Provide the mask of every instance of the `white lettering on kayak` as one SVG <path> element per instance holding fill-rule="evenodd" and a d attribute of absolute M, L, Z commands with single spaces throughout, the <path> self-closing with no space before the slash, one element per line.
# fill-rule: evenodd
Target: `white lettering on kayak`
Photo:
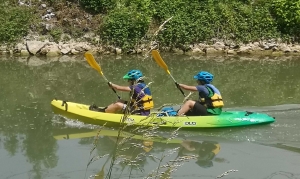
<path fill-rule="evenodd" d="M 189 120 L 188 122 L 184 122 L 184 125 L 188 126 L 191 125 L 196 125 L 198 123 L 194 122 L 191 121 L 191 123 Z"/>

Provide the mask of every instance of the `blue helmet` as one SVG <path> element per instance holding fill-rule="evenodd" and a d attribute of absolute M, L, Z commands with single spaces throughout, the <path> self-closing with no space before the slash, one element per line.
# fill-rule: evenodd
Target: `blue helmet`
<path fill-rule="evenodd" d="M 139 70 L 132 70 L 128 72 L 123 78 L 124 79 L 133 80 L 137 80 L 143 76 L 142 72 Z"/>
<path fill-rule="evenodd" d="M 204 71 L 200 71 L 195 77 L 194 75 L 194 79 L 196 79 L 202 81 L 203 81 L 207 84 L 211 83 L 212 82 L 214 77 L 211 73 Z"/>

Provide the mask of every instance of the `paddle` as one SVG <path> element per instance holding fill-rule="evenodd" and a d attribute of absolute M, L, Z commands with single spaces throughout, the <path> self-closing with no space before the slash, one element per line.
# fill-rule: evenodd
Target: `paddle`
<path fill-rule="evenodd" d="M 163 60 L 158 51 L 156 50 L 152 50 L 152 52 L 151 52 L 153 57 L 158 65 L 164 69 L 171 77 L 175 83 L 176 87 L 179 89 L 183 96 L 186 96 L 182 90 L 179 86 L 179 85 L 174 78 L 170 72 L 167 65 L 166 64 Z"/>
<path fill-rule="evenodd" d="M 99 65 L 95 60 L 93 56 L 90 52 L 86 52 L 84 55 L 86 59 L 90 66 L 96 70 L 105 80 L 108 84 L 110 86 L 111 86 L 110 82 L 108 80 L 104 75 L 102 71 L 100 66 Z M 121 98 L 116 92 L 114 88 L 112 88 L 112 89 L 116 95 L 117 95 L 118 99 L 122 99 Z"/>
<path fill-rule="evenodd" d="M 94 179 L 103 179 L 104 177 L 104 168 L 106 164 L 109 160 L 111 158 L 111 154 L 110 154 L 107 159 L 103 166 L 102 167 L 101 171 L 99 172 L 95 175 Z"/>

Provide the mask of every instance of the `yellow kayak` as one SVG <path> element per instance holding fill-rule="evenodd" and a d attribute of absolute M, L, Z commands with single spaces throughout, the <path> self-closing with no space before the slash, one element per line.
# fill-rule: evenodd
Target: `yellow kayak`
<path fill-rule="evenodd" d="M 61 100 L 55 99 L 51 101 L 51 105 L 54 113 L 61 115 L 67 118 L 77 120 L 89 124 L 111 126 L 118 126 L 121 124 L 125 124 L 133 126 L 150 126 L 171 127 L 176 128 L 180 127 L 185 128 L 207 128 L 242 126 L 246 126 L 250 125 L 271 123 L 275 121 L 275 118 L 263 113 L 259 113 L 244 111 L 223 111 L 220 115 L 206 116 L 158 116 L 159 112 L 152 112 L 149 116 L 131 115 L 124 118 L 123 114 L 106 113 L 93 111 L 89 110 L 89 105 L 72 102 L 68 102 Z"/>

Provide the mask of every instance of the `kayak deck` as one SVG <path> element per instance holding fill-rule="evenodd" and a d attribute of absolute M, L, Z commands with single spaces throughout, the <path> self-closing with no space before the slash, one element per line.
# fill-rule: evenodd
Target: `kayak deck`
<path fill-rule="evenodd" d="M 89 105 L 53 99 L 51 102 L 52 109 L 55 114 L 58 114 L 70 119 L 73 119 L 89 124 L 111 126 L 119 126 L 122 122 L 128 125 L 141 126 L 153 126 L 158 125 L 161 127 L 171 127 L 194 128 L 207 128 L 211 127 L 215 128 L 220 127 L 225 127 L 244 126 L 258 124 L 263 124 L 275 122 L 275 118 L 263 113 L 257 113 L 245 111 L 223 111 L 220 115 L 206 116 L 165 116 L 159 117 L 156 115 L 160 112 L 153 112 L 148 116 L 130 115 L 124 118 L 124 114 L 119 114 L 98 112 L 89 110 Z"/>

